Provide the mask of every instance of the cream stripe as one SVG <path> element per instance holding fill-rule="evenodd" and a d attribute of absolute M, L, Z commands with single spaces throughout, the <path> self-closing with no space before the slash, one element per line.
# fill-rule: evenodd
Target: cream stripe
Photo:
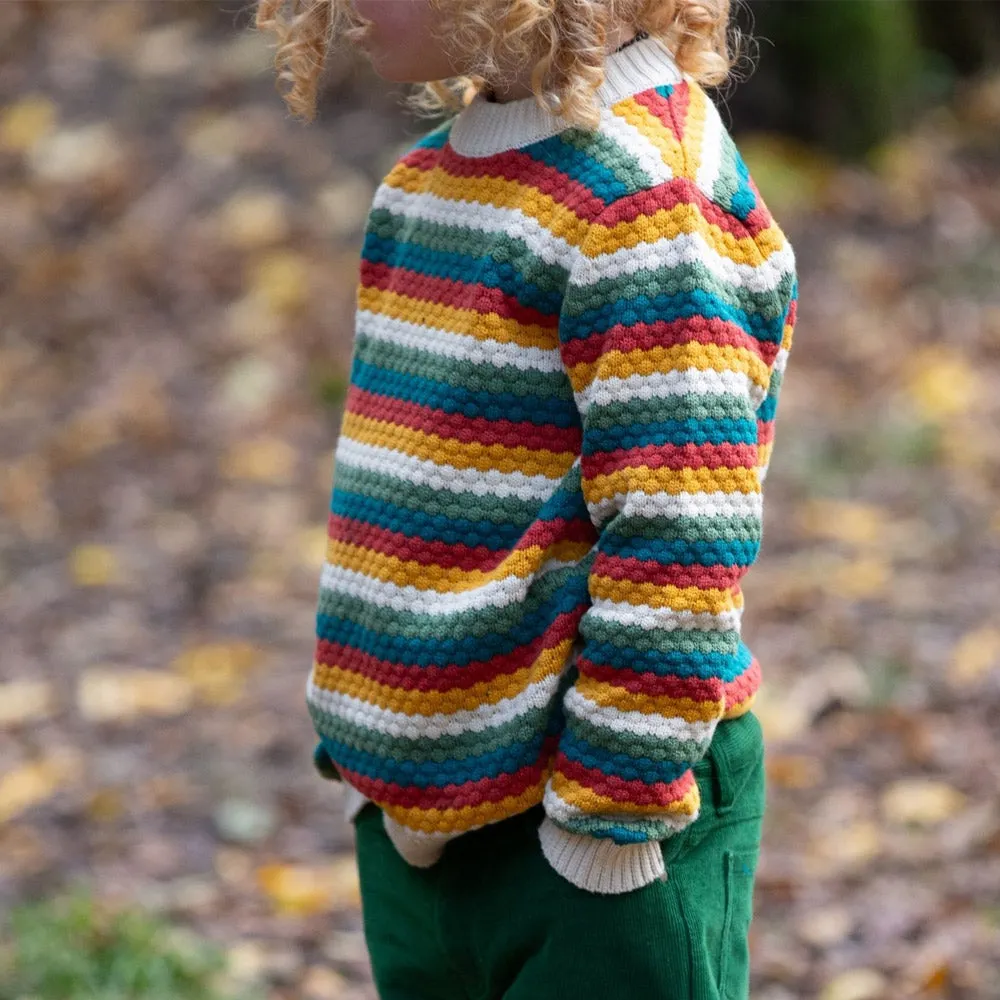
<path fill-rule="evenodd" d="M 485 732 L 549 704 L 559 683 L 559 674 L 552 674 L 529 686 L 513 697 L 472 710 L 461 709 L 452 713 L 410 714 L 385 709 L 346 694 L 325 690 L 316 685 L 311 674 L 307 682 L 307 699 L 324 712 L 370 731 L 406 739 L 428 738 L 437 739 L 447 735 L 458 736 L 471 732 Z"/>
<path fill-rule="evenodd" d="M 604 108 L 601 112 L 600 128 L 603 134 L 615 141 L 634 157 L 637 165 L 648 175 L 653 186 L 673 178 L 673 171 L 665 161 L 661 150 L 641 131 L 611 108 Z"/>
<path fill-rule="evenodd" d="M 546 501 L 553 493 L 562 480 L 541 476 L 528 476 L 520 472 L 505 473 L 497 470 L 462 469 L 409 455 L 405 455 L 396 450 L 359 442 L 342 433 L 338 440 L 335 453 L 335 463 L 342 469 L 347 466 L 398 479 L 406 485 L 427 486 L 456 493 L 469 493 L 485 497 L 512 497 L 527 501 Z"/>
<path fill-rule="evenodd" d="M 411 219 L 458 227 L 488 236 L 522 238 L 532 254 L 547 264 L 568 268 L 576 246 L 546 228 L 536 219 L 516 208 L 500 208 L 488 203 L 463 201 L 445 198 L 427 191 L 416 193 L 384 185 L 377 191 L 372 208 L 383 208 Z"/>
<path fill-rule="evenodd" d="M 703 102 L 704 110 L 704 127 L 701 157 L 696 174 L 696 184 L 710 200 L 714 200 L 713 191 L 721 171 L 722 159 L 721 155 L 723 131 L 724 127 L 716 105 L 706 95 Z"/>
<path fill-rule="evenodd" d="M 681 716 L 662 716 L 658 714 L 624 710 L 599 705 L 581 693 L 577 687 L 570 687 L 563 698 L 563 706 L 568 713 L 580 719 L 614 732 L 674 741 L 695 742 L 705 747 L 711 739 L 718 721 L 705 722 L 689 722 Z"/>
<path fill-rule="evenodd" d="M 484 340 L 470 335 L 445 330 L 429 325 L 414 323 L 359 308 L 356 325 L 358 333 L 383 342 L 475 364 L 512 367 L 527 371 L 554 373 L 561 371 L 563 366 L 558 346 L 550 350 L 499 342 L 493 339 Z"/>
<path fill-rule="evenodd" d="M 410 585 L 403 586 L 324 561 L 320 582 L 321 590 L 329 594 L 341 594 L 362 600 L 377 607 L 392 608 L 397 611 L 445 618 L 470 611 L 486 611 L 503 608 L 523 602 L 531 585 L 551 572 L 577 564 L 550 558 L 526 577 L 511 576 L 489 581 L 460 592 L 444 592 L 429 588 L 423 589 Z"/>
<path fill-rule="evenodd" d="M 639 627 L 645 630 L 667 631 L 682 630 L 725 631 L 740 631 L 743 608 L 734 608 L 717 614 L 709 613 L 697 613 L 686 610 L 679 611 L 668 608 L 655 608 L 601 598 L 593 599 L 587 613 L 589 617 L 625 626 Z"/>

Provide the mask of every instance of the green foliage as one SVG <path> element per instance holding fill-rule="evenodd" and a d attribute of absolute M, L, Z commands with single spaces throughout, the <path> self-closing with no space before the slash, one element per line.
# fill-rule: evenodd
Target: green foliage
<path fill-rule="evenodd" d="M 77 890 L 56 900 L 18 906 L 10 914 L 0 936 L 0 1000 L 224 1000 L 215 985 L 226 965 L 222 951 L 136 910 L 116 912 L 94 901 L 83 890 Z"/>

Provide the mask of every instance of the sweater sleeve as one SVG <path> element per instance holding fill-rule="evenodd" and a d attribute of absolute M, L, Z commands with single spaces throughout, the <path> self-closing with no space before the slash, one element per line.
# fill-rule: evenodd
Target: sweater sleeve
<path fill-rule="evenodd" d="M 701 797 L 691 767 L 705 755 L 720 718 L 750 708 L 745 694 L 752 658 L 739 636 L 743 602 L 739 581 L 758 554 L 762 528 L 761 484 L 771 448 L 760 449 L 760 429 L 773 426 L 782 352 L 788 353 L 795 281 L 791 248 L 760 206 L 753 237 L 744 224 L 682 177 L 612 204 L 591 225 L 570 271 L 559 324 L 560 347 L 582 421 L 581 487 L 597 536 L 588 570 L 589 604 L 580 621 L 577 673 L 562 699 L 565 724 L 544 795 L 540 842 L 548 862 L 569 881 L 587 890 L 613 894 L 638 888 L 665 874 L 660 842 L 689 826 L 699 815 Z"/>

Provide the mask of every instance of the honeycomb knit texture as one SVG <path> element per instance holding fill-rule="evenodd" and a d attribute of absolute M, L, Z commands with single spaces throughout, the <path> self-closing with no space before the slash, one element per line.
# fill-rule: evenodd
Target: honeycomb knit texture
<path fill-rule="evenodd" d="M 361 256 L 352 367 L 336 451 L 326 559 L 319 586 L 315 659 L 307 687 L 321 773 L 347 782 L 349 818 L 370 799 L 382 808 L 385 829 L 402 856 L 416 866 L 433 866 L 450 839 L 543 803 L 540 848 L 559 874 L 592 893 L 628 892 L 665 875 L 660 843 L 697 820 L 701 804 L 692 766 L 705 755 L 717 726 L 750 710 L 762 679 L 759 663 L 741 638 L 742 578 L 757 556 L 762 536 L 762 488 L 772 451 L 776 409 L 795 324 L 797 282 L 793 249 L 770 214 L 712 100 L 656 39 L 646 37 L 608 56 L 597 129 L 576 129 L 527 100 L 492 104 L 482 96 L 406 150 L 380 185 L 370 208 Z"/>

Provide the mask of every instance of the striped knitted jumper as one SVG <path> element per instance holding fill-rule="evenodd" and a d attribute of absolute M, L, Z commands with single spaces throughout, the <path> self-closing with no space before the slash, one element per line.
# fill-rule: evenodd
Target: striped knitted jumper
<path fill-rule="evenodd" d="M 759 664 L 741 638 L 742 577 L 757 556 L 762 534 L 762 484 L 769 464 L 779 390 L 795 323 L 797 287 L 793 249 L 771 216 L 713 102 L 657 39 L 647 37 L 608 56 L 596 131 L 569 126 L 530 99 L 493 104 L 482 95 L 406 151 L 378 188 L 369 214 L 362 253 L 351 380 L 337 445 L 327 555 L 320 584 L 315 659 L 307 690 L 321 772 L 348 784 L 348 816 L 373 799 L 396 848 L 412 865 L 431 866 L 449 839 L 543 803 L 540 847 L 557 872 L 591 892 L 624 892 L 649 883 L 665 872 L 660 843 L 698 818 L 701 801 L 691 767 L 704 756 L 718 724 L 748 712 L 761 681 Z"/>

